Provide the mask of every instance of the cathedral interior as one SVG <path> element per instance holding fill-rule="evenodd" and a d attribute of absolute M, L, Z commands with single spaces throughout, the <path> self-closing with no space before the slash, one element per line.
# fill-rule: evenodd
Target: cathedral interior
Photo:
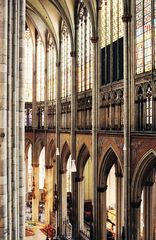
<path fill-rule="evenodd" d="M 45 239 L 92 240 L 156 240 L 156 87 L 156 0 L 150 0 L 0 0 L 0 174 L 0 240 L 19 240 L 30 239 L 27 234 L 32 231 L 32 239 L 40 239 L 33 236 L 34 227 L 42 229 Z"/>

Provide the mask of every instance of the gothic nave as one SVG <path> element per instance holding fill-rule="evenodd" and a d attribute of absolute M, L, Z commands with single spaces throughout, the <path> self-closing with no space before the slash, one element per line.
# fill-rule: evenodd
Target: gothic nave
<path fill-rule="evenodd" d="M 4 0 L 0 0 L 0 175 L 0 240 L 7 240 L 42 239 L 101 240 L 156 240 L 156 65 L 156 0 Z"/>

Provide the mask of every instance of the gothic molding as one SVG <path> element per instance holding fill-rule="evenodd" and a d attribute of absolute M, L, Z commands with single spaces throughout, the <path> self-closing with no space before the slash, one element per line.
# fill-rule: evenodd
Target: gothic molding
<path fill-rule="evenodd" d="M 132 17 L 131 14 L 126 14 L 122 16 L 123 23 L 124 22 L 131 22 Z"/>
<path fill-rule="evenodd" d="M 71 51 L 71 54 L 70 52 L 71 57 L 76 57 L 76 51 Z"/>
<path fill-rule="evenodd" d="M 32 167 L 39 167 L 39 163 L 32 163 Z"/>
<path fill-rule="evenodd" d="M 99 38 L 98 36 L 94 36 L 90 38 L 91 42 L 93 43 L 97 43 Z"/>
<path fill-rule="evenodd" d="M 141 200 L 136 201 L 138 202 L 131 202 L 131 207 L 134 208 L 139 208 L 141 204 Z"/>
<path fill-rule="evenodd" d="M 60 67 L 60 62 L 57 62 L 56 65 L 56 67 Z"/>
<path fill-rule="evenodd" d="M 60 169 L 59 173 L 62 174 L 64 174 L 68 171 L 65 169 Z"/>
<path fill-rule="evenodd" d="M 45 165 L 45 168 L 48 169 L 54 168 L 53 167 L 52 163 L 51 165 Z"/>
<path fill-rule="evenodd" d="M 97 192 L 100 193 L 106 192 L 106 191 L 108 187 L 107 185 L 104 187 L 97 187 Z"/>
<path fill-rule="evenodd" d="M 84 180 L 84 176 L 80 176 L 82 177 L 75 177 L 75 182 L 82 182 Z"/>

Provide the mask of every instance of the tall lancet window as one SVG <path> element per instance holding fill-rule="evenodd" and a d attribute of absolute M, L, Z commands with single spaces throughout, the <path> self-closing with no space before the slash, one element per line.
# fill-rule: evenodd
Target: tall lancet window
<path fill-rule="evenodd" d="M 33 74 L 33 45 L 31 35 L 30 29 L 28 27 L 27 30 L 25 32 L 25 92 L 25 102 L 32 102 L 32 90 Z"/>
<path fill-rule="evenodd" d="M 47 53 L 47 70 L 48 86 L 48 90 L 47 88 L 48 96 L 48 100 L 51 101 L 56 99 L 56 50 L 53 40 L 50 36 L 48 36 L 48 40 Z"/>
<path fill-rule="evenodd" d="M 136 73 L 138 74 L 152 70 L 152 26 L 154 26 L 154 30 L 156 27 L 155 22 L 155 18 L 153 22 L 152 19 L 152 2 L 154 1 L 148 0 L 143 0 L 145 1 L 140 0 L 136 0 Z M 156 2 L 155 4 L 154 2 L 154 6 L 156 6 Z M 156 7 L 155 8 L 155 13 L 156 11 Z"/>
<path fill-rule="evenodd" d="M 102 4 L 101 17 L 101 71 L 102 75 L 101 80 L 101 85 L 103 85 L 123 79 L 123 23 L 122 19 L 123 13 L 123 1 L 121 0 L 104 0 Z"/>
<path fill-rule="evenodd" d="M 44 101 L 44 89 L 45 67 L 45 53 L 43 43 L 41 38 L 38 34 L 37 39 L 37 70 L 36 68 L 37 72 L 37 76 L 36 80 L 37 82 L 36 81 L 37 90 L 36 88 L 37 92 L 36 97 L 38 102 L 43 101 Z"/>
<path fill-rule="evenodd" d="M 66 24 L 63 20 L 61 28 L 61 77 L 62 81 L 61 96 L 63 98 L 71 95 L 71 63 L 72 65 L 71 58 L 71 41 L 68 29 Z"/>
<path fill-rule="evenodd" d="M 78 7 L 78 11 L 77 34 L 77 65 L 76 69 L 77 73 L 77 88 L 78 92 L 82 92 L 88 90 L 92 88 L 92 65 L 93 49 L 91 40 L 92 34 L 92 26 L 91 24 L 89 12 L 86 7 L 83 1 L 81 1 Z"/>

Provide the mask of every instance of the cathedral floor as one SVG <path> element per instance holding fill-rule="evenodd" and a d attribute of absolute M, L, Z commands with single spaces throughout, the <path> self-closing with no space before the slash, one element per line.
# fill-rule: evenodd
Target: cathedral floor
<path fill-rule="evenodd" d="M 33 226 L 35 227 L 31 227 L 32 232 L 33 230 L 33 235 L 31 236 L 27 236 L 26 235 L 25 240 L 45 240 L 46 238 L 46 237 L 42 232 L 40 229 L 40 226 Z"/>

